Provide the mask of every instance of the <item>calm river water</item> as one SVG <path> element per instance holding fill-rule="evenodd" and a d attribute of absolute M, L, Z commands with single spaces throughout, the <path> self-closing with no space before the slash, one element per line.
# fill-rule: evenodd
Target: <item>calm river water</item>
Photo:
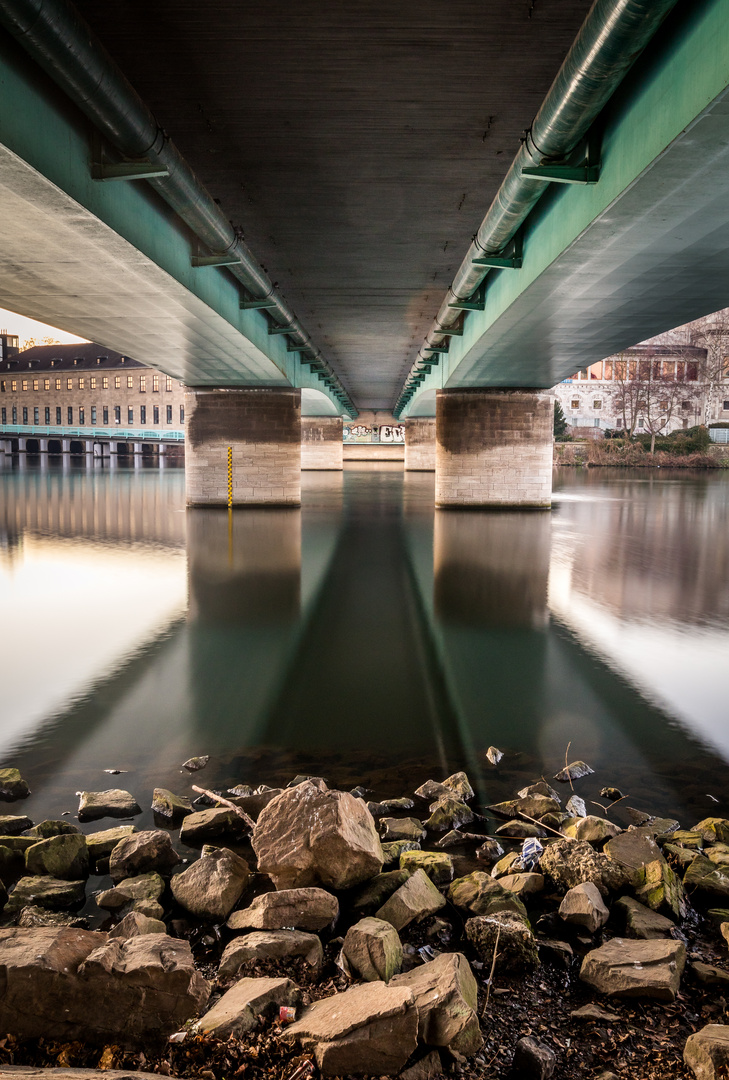
<path fill-rule="evenodd" d="M 64 469 L 16 461 L 0 470 L 0 601 L 1 607 L 0 764 L 19 766 L 33 795 L 5 812 L 26 812 L 35 820 L 76 812 L 79 789 L 129 788 L 145 811 L 136 823 L 151 827 L 150 799 L 155 785 L 190 794 L 191 781 L 211 787 L 286 783 L 298 773 L 314 773 L 343 788 L 363 783 L 381 797 L 406 795 L 423 780 L 466 768 L 482 802 L 497 801 L 541 774 L 550 778 L 568 757 L 585 759 L 596 771 L 578 790 L 598 803 L 601 786 L 616 785 L 630 797 L 612 813 L 618 822 L 625 805 L 675 815 L 687 827 L 710 812 L 729 816 L 727 765 L 729 754 L 729 475 L 561 469 L 557 474 L 552 514 L 433 511 L 433 474 L 405 474 L 395 466 L 349 467 L 342 473 L 304 473 L 302 510 L 185 511 L 183 470 Z M 186 757 L 209 753 L 207 769 L 192 778 L 179 767 Z M 506 755 L 497 769 L 484 756 L 492 743 Z"/>

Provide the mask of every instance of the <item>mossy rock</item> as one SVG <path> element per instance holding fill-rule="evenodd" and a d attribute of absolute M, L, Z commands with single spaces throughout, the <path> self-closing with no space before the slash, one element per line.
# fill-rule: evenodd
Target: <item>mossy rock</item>
<path fill-rule="evenodd" d="M 410 851 L 402 854 L 400 858 L 400 869 L 413 873 L 419 869 L 423 869 L 430 879 L 438 886 L 450 883 L 453 879 L 454 867 L 452 857 L 445 852 L 419 851 Z"/>

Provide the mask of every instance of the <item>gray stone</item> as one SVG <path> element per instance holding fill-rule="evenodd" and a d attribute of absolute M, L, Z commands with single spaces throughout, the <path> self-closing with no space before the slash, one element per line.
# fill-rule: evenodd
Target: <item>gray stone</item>
<path fill-rule="evenodd" d="M 484 838 L 482 835 L 454 829 L 448 832 L 436 841 L 436 846 L 442 849 L 464 845 L 483 844 Z"/>
<path fill-rule="evenodd" d="M 503 856 L 504 852 L 502 847 L 496 840 L 490 839 L 486 839 L 476 851 L 475 854 L 478 861 L 490 865 L 495 863 Z"/>
<path fill-rule="evenodd" d="M 427 1045 L 447 1048 L 455 1054 L 470 1057 L 477 1053 L 483 1044 L 477 1012 L 477 985 L 467 959 L 460 953 L 444 953 L 435 959 L 410 971 L 394 977 L 390 985 L 407 987 L 413 993 L 419 1017 L 418 1038 Z"/>
<path fill-rule="evenodd" d="M 424 823 L 426 830 L 433 832 L 443 832 L 455 829 L 474 820 L 474 815 L 465 802 L 452 795 L 441 798 L 430 806 L 430 816 Z"/>
<path fill-rule="evenodd" d="M 697 1080 L 723 1080 L 729 1070 L 729 1025 L 710 1024 L 688 1037 L 684 1050 L 684 1062 L 692 1071 Z"/>
<path fill-rule="evenodd" d="M 19 771 L 14 768 L 2 768 L 0 771 L 0 800 L 9 802 L 28 797 L 30 792 L 27 782 L 21 776 Z"/>
<path fill-rule="evenodd" d="M 698 961 L 693 961 L 690 966 L 692 973 L 698 982 L 704 985 L 724 986 L 725 988 L 729 982 L 729 972 L 717 967 Z"/>
<path fill-rule="evenodd" d="M 26 928 L 49 927 L 67 927 L 88 929 L 88 919 L 82 916 L 69 915 L 62 912 L 53 912 L 37 906 L 29 904 L 21 909 L 16 926 Z"/>
<path fill-rule="evenodd" d="M 457 796 L 457 798 L 463 801 L 468 801 L 474 798 L 475 792 L 471 785 L 467 775 L 464 771 L 460 771 L 451 775 L 443 781 L 443 786 Z"/>
<path fill-rule="evenodd" d="M 526 910 L 521 900 L 485 872 L 477 871 L 453 881 L 448 891 L 448 898 L 456 907 L 475 916 L 490 915 L 500 911 L 509 911 L 526 918 Z"/>
<path fill-rule="evenodd" d="M 147 916 L 137 911 L 130 911 L 108 934 L 109 939 L 119 938 L 126 939 L 147 934 L 166 934 L 166 928 L 164 922 Z"/>
<path fill-rule="evenodd" d="M 612 1023 L 620 1020 L 618 1014 L 605 1009 L 597 1004 L 591 1003 L 576 1009 L 570 1012 L 570 1017 L 581 1021 L 605 1023 Z"/>
<path fill-rule="evenodd" d="M 517 793 L 517 798 L 525 798 L 534 795 L 542 795 L 551 798 L 561 805 L 561 797 L 558 792 L 545 781 L 541 780 L 521 789 Z"/>
<path fill-rule="evenodd" d="M 697 891 L 711 897 L 729 898 L 729 871 L 715 864 L 701 854 L 695 856 L 685 873 L 683 879 L 684 887 L 690 892 Z"/>
<path fill-rule="evenodd" d="M 400 855 L 407 851 L 421 850 L 421 846 L 419 841 L 398 840 L 400 841 L 385 842 L 381 845 L 383 853 L 383 865 L 389 865 L 396 862 L 399 864 Z"/>
<path fill-rule="evenodd" d="M 214 839 L 224 838 L 237 839 L 247 834 L 248 827 L 244 819 L 233 810 L 226 808 L 212 808 L 192 813 L 183 819 L 180 831 L 180 842 L 192 846 Z"/>
<path fill-rule="evenodd" d="M 6 835 L 8 836 L 17 835 L 33 827 L 33 823 L 31 819 L 26 816 L 16 815 L 0 815 L 0 836 Z"/>
<path fill-rule="evenodd" d="M 366 981 L 381 980 L 387 982 L 402 969 L 403 951 L 397 930 L 388 922 L 375 918 L 367 917 L 362 919 L 348 930 L 343 945 L 343 953 L 350 966 Z"/>
<path fill-rule="evenodd" d="M 418 842 L 424 838 L 426 833 L 422 823 L 418 819 L 411 817 L 404 818 L 382 817 L 379 822 L 383 840 L 387 842 L 407 841 Z"/>
<path fill-rule="evenodd" d="M 117 882 L 129 877 L 153 871 L 166 876 L 182 860 L 173 847 L 169 834 L 161 830 L 146 830 L 138 832 L 119 841 L 111 852 L 109 863 L 109 872 L 113 881 Z"/>
<path fill-rule="evenodd" d="M 268 1018 L 276 1016 L 281 1006 L 293 1007 L 298 1004 L 300 992 L 291 980 L 284 978 L 242 978 L 193 1026 L 195 1031 L 211 1035 L 218 1039 L 239 1038 L 257 1026 L 261 1015 Z"/>
<path fill-rule="evenodd" d="M 544 887 L 544 878 L 542 874 L 527 872 L 522 872 L 505 875 L 499 879 L 498 884 L 507 891 L 518 897 L 535 895 L 543 891 Z"/>
<path fill-rule="evenodd" d="M 151 808 L 155 814 L 171 822 L 193 813 L 189 798 L 177 795 L 167 789 L 161 788 L 154 788 Z"/>
<path fill-rule="evenodd" d="M 594 934 L 605 925 L 608 920 L 610 912 L 603 902 L 600 892 L 595 884 L 591 882 L 586 882 L 572 888 L 565 894 L 559 909 L 560 916 L 567 923 L 585 928 L 590 934 Z"/>
<path fill-rule="evenodd" d="M 513 912 L 507 911 L 499 911 L 489 916 L 477 916 L 466 921 L 465 928 L 466 936 L 476 950 L 483 963 L 491 966 L 495 959 L 495 972 L 514 971 L 519 972 L 539 964 L 537 944 L 527 919 Z"/>
<path fill-rule="evenodd" d="M 379 802 L 368 802 L 367 805 L 369 811 L 375 819 L 391 815 L 400 811 L 412 809 L 414 805 L 413 800 L 408 798 L 396 798 Z"/>
<path fill-rule="evenodd" d="M 344 889 L 358 885 L 381 871 L 383 856 L 374 821 L 363 801 L 345 792 L 319 789 L 309 780 L 294 788 L 285 790 L 263 809 L 258 819 L 251 841 L 258 860 L 258 872 L 269 874 L 277 888 L 282 889 L 320 885 L 336 889 Z"/>
<path fill-rule="evenodd" d="M 195 969 L 189 943 L 160 934 L 109 941 L 106 934 L 66 928 L 0 929 L 0 967 L 3 972 L 3 993 L 0 999 L 0 1028 L 20 1038 L 42 1038 L 105 1045 L 111 1042 L 126 1046 L 138 1044 L 139 1040 L 163 1037 L 193 1017 L 209 996 L 209 985 Z"/>
<path fill-rule="evenodd" d="M 647 864 L 661 858 L 661 849 L 651 834 L 642 829 L 632 827 L 617 835 L 606 843 L 603 849 L 605 855 L 622 866 L 629 876 L 640 870 Z"/>
<path fill-rule="evenodd" d="M 20 911 L 28 905 L 34 905 L 53 911 L 74 907 L 82 903 L 85 897 L 86 881 L 68 881 L 47 877 L 28 876 L 20 879 L 10 894 L 5 909 L 5 914 L 10 915 Z"/>
<path fill-rule="evenodd" d="M 540 870 L 554 882 L 558 890 L 563 891 L 587 881 L 592 881 L 599 889 L 603 897 L 607 897 L 610 891 L 619 891 L 626 883 L 626 872 L 624 868 L 595 849 L 586 841 L 574 841 L 565 839 L 556 841 L 545 846 L 539 861 Z"/>
<path fill-rule="evenodd" d="M 351 899 L 352 907 L 357 911 L 364 911 L 373 910 L 382 906 L 389 897 L 406 882 L 411 875 L 411 871 L 398 869 L 377 875 L 355 892 Z"/>
<path fill-rule="evenodd" d="M 606 819 L 592 815 L 576 818 L 572 823 L 563 827 L 563 831 L 567 836 L 571 836 L 578 840 L 587 842 L 597 846 L 601 845 L 606 841 L 616 837 L 621 831 L 620 827 Z"/>
<path fill-rule="evenodd" d="M 445 786 L 442 782 L 438 782 L 431 779 L 427 781 L 416 790 L 415 795 L 422 799 L 429 801 L 437 800 L 443 797 L 450 797 L 453 793 L 451 789 Z"/>
<path fill-rule="evenodd" d="M 199 918 L 214 921 L 222 921 L 228 917 L 244 892 L 249 880 L 250 872 L 246 861 L 225 847 L 203 856 L 183 872 L 171 879 L 170 886 L 176 901 L 188 911 Z"/>
<path fill-rule="evenodd" d="M 228 928 L 233 930 L 252 929 L 277 929 L 292 928 L 312 932 L 320 931 L 335 922 L 339 914 L 339 903 L 335 896 L 323 889 L 313 887 L 266 892 L 256 897 L 247 908 L 234 912 L 228 921 Z"/>
<path fill-rule="evenodd" d="M 376 913 L 376 917 L 391 923 L 399 931 L 413 921 L 419 921 L 444 907 L 446 903 L 445 899 L 433 884 L 423 870 L 418 870 L 396 891 Z"/>
<path fill-rule="evenodd" d="M 440 1056 L 437 1050 L 433 1050 L 421 1057 L 410 1066 L 403 1070 L 399 1075 L 399 1080 L 439 1080 L 443 1075 L 443 1067 Z"/>
<path fill-rule="evenodd" d="M 105 791 L 93 792 L 79 792 L 78 820 L 85 821 L 97 820 L 104 817 L 124 818 L 134 816 L 141 813 L 141 808 L 129 792 L 119 789 L 110 789 Z"/>
<path fill-rule="evenodd" d="M 588 953 L 583 962 L 579 977 L 600 993 L 610 996 L 652 998 L 658 1000 L 673 1001 L 678 993 L 681 977 L 686 959 L 686 948 L 679 942 L 672 940 L 654 940 L 640 941 L 622 938 L 614 938 L 605 945 Z"/>
<path fill-rule="evenodd" d="M 80 834 L 79 828 L 72 823 L 64 820 L 52 820 L 45 820 L 34 826 L 28 828 L 24 835 L 35 837 L 38 839 L 47 839 L 55 836 L 69 834 Z"/>
<path fill-rule="evenodd" d="M 182 765 L 183 768 L 190 772 L 198 771 L 204 768 L 209 762 L 209 755 L 202 755 L 198 756 L 194 756 L 185 761 Z"/>
<path fill-rule="evenodd" d="M 110 856 L 114 848 L 119 842 L 135 833 L 137 828 L 133 825 L 124 825 L 86 835 L 87 846 L 91 862 L 95 863 Z"/>
<path fill-rule="evenodd" d="M 554 1075 L 556 1064 L 556 1056 L 549 1046 L 529 1036 L 520 1038 L 516 1045 L 510 1076 L 514 1080 L 547 1080 Z"/>
<path fill-rule="evenodd" d="M 305 1049 L 313 1049 L 318 1068 L 324 1076 L 362 1075 L 397 1075 L 417 1046 L 418 1014 L 412 992 L 406 987 L 395 987 L 377 981 L 355 986 L 344 992 L 315 1002 L 306 1009 L 301 1018 L 284 1031 L 284 1037 L 297 1039 Z"/>
<path fill-rule="evenodd" d="M 36 843 L 25 851 L 25 863 L 28 874 L 46 876 L 69 881 L 78 881 L 87 877 L 89 872 L 89 859 L 85 836 L 79 833 L 57 835 Z"/>
<path fill-rule="evenodd" d="M 151 872 L 146 874 L 133 877 L 123 880 L 114 887 L 97 893 L 96 898 L 97 905 L 102 908 L 114 912 L 119 912 L 133 907 L 139 902 L 156 902 L 162 895 L 165 889 L 165 883 L 159 874 Z"/>
<path fill-rule="evenodd" d="M 506 823 L 496 829 L 496 836 L 515 839 L 524 839 L 532 837 L 537 838 L 544 838 L 547 834 L 546 830 L 540 826 L 529 822 L 518 820 L 514 820 Z"/>
<path fill-rule="evenodd" d="M 643 939 L 649 939 L 664 938 L 669 936 L 675 924 L 668 918 L 652 910 L 633 898 L 625 896 L 617 900 L 613 906 L 613 911 L 622 918 L 625 935 L 632 938 Z"/>
<path fill-rule="evenodd" d="M 594 773 L 592 769 L 582 761 L 579 760 L 571 763 L 557 773 L 554 778 L 560 782 L 565 783 L 575 780 Z"/>
<path fill-rule="evenodd" d="M 226 946 L 221 959 L 219 969 L 219 976 L 229 976 L 236 975 L 242 966 L 254 960 L 289 958 L 303 956 L 309 965 L 317 969 L 323 964 L 323 948 L 320 940 L 316 935 L 296 930 L 263 930 L 250 933 L 237 937 Z"/>
<path fill-rule="evenodd" d="M 579 817 L 583 818 L 588 816 L 585 801 L 580 797 L 573 794 L 565 805 L 566 812 L 575 817 Z"/>

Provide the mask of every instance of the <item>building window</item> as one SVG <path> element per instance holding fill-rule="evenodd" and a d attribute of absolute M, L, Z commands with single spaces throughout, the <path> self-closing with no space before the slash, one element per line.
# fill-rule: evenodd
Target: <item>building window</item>
<path fill-rule="evenodd" d="M 170 376 L 166 376 L 166 391 L 171 393 L 172 389 L 172 379 Z"/>
<path fill-rule="evenodd" d="M 12 410 L 12 422 L 13 424 L 17 424 L 17 407 L 13 405 Z"/>
<path fill-rule="evenodd" d="M 159 392 L 159 374 L 154 374 L 152 381 L 152 392 Z"/>
<path fill-rule="evenodd" d="M 146 406 L 142 405 L 140 408 L 140 424 L 146 424 Z"/>
<path fill-rule="evenodd" d="M 723 405 L 723 410 L 725 411 L 729 411 L 729 400 L 724 400 Z"/>
<path fill-rule="evenodd" d="M 616 427 L 617 429 L 621 429 L 623 425 L 623 420 L 619 417 L 616 421 Z"/>
<path fill-rule="evenodd" d="M 17 391 L 17 380 L 11 380 L 11 389 L 13 392 Z"/>
<path fill-rule="evenodd" d="M 594 418 L 593 423 L 594 427 L 599 428 L 600 426 L 600 422 L 599 418 Z"/>
<path fill-rule="evenodd" d="M 56 378 L 55 381 L 55 389 L 56 391 L 60 391 L 62 386 L 62 382 L 61 378 Z"/>
<path fill-rule="evenodd" d="M 95 426 L 97 422 L 97 410 L 96 406 L 91 406 L 91 426 Z"/>
<path fill-rule="evenodd" d="M 45 424 L 50 425 L 51 420 L 50 417 L 51 411 L 49 406 L 46 406 L 44 411 L 45 415 Z"/>
<path fill-rule="evenodd" d="M 26 379 L 22 380 L 22 390 L 27 392 L 28 388 L 28 381 L 29 380 Z"/>
<path fill-rule="evenodd" d="M 114 418 L 115 424 L 119 425 L 121 421 L 121 406 L 114 406 Z"/>
<path fill-rule="evenodd" d="M 572 399 L 571 402 L 571 408 L 574 409 L 578 409 L 580 404 L 579 399 Z"/>
<path fill-rule="evenodd" d="M 109 380 L 108 376 L 104 376 L 103 378 L 102 376 L 102 389 L 108 389 L 109 387 Z"/>
<path fill-rule="evenodd" d="M 166 405 L 166 424 L 172 424 L 172 405 Z"/>
<path fill-rule="evenodd" d="M 6 407 L 2 407 L 1 413 L 0 414 L 0 418 L 3 425 L 6 424 L 7 420 L 6 422 L 7 412 Z"/>
<path fill-rule="evenodd" d="M 71 378 L 67 378 L 67 390 L 70 390 L 69 391 L 73 389 L 73 381 Z"/>
<path fill-rule="evenodd" d="M 90 377 L 90 389 L 95 390 L 97 387 L 97 381 L 96 377 Z"/>
<path fill-rule="evenodd" d="M 644 428 L 644 420 L 643 418 L 639 418 L 637 424 L 637 426 L 640 430 Z"/>
<path fill-rule="evenodd" d="M 597 410 L 601 409 L 602 404 L 601 399 L 595 399 L 593 402 L 593 407 L 596 411 Z"/>
<path fill-rule="evenodd" d="M 39 390 L 39 380 L 34 378 L 33 383 L 33 388 L 34 392 Z"/>
<path fill-rule="evenodd" d="M 685 400 L 681 402 L 681 408 L 685 411 L 690 410 L 690 401 Z M 724 407 L 725 409 L 729 408 L 729 402 L 725 402 Z"/>
<path fill-rule="evenodd" d="M 115 389 L 120 389 L 121 387 L 121 376 L 117 375 L 114 379 L 114 383 Z"/>
<path fill-rule="evenodd" d="M 134 418 L 134 412 L 133 407 L 129 406 L 128 409 L 128 422 L 129 424 L 133 424 Z"/>
<path fill-rule="evenodd" d="M 73 407 L 68 405 L 67 410 L 67 423 L 69 426 L 73 425 Z"/>
<path fill-rule="evenodd" d="M 83 377 L 79 377 L 78 382 L 78 386 L 79 390 L 81 390 L 85 389 L 85 378 Z"/>
<path fill-rule="evenodd" d="M 179 416 L 180 414 L 180 423 L 184 425 L 185 414 L 184 409 L 184 405 L 180 405 Z"/>
<path fill-rule="evenodd" d="M 28 409 L 27 407 L 23 407 L 22 414 L 23 412 L 23 425 L 27 425 L 28 423 Z"/>
<path fill-rule="evenodd" d="M 140 375 L 139 380 L 139 392 L 146 392 L 146 375 Z"/>
<path fill-rule="evenodd" d="M 102 416 L 103 417 L 102 421 L 105 426 L 109 424 L 109 411 L 108 406 L 104 406 Z"/>
<path fill-rule="evenodd" d="M 50 389 L 50 379 L 45 379 L 44 382 L 44 390 L 49 391 Z"/>
<path fill-rule="evenodd" d="M 134 384 L 133 376 L 129 375 L 127 377 L 127 388 L 132 389 Z"/>
<path fill-rule="evenodd" d="M 0 392 L 5 393 L 6 391 L 6 381 L 1 379 L 0 384 Z"/>
<path fill-rule="evenodd" d="M 78 413 L 79 417 L 79 425 L 85 425 L 85 411 L 84 407 L 79 407 Z"/>
<path fill-rule="evenodd" d="M 59 405 L 56 408 L 56 425 L 60 426 L 62 422 L 62 409 Z"/>

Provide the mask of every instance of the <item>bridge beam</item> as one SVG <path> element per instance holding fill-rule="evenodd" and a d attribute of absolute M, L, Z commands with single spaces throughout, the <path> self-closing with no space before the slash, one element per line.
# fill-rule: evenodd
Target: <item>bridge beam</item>
<path fill-rule="evenodd" d="M 436 433 L 435 502 L 437 507 L 527 508 L 546 509 L 551 506 L 553 423 L 553 399 L 550 393 L 517 389 L 447 389 L 438 391 L 436 398 Z"/>
<path fill-rule="evenodd" d="M 299 506 L 301 501 L 301 391 L 281 388 L 215 389 L 186 388 L 185 408 L 188 419 L 186 443 L 186 489 L 188 506 Z"/>

